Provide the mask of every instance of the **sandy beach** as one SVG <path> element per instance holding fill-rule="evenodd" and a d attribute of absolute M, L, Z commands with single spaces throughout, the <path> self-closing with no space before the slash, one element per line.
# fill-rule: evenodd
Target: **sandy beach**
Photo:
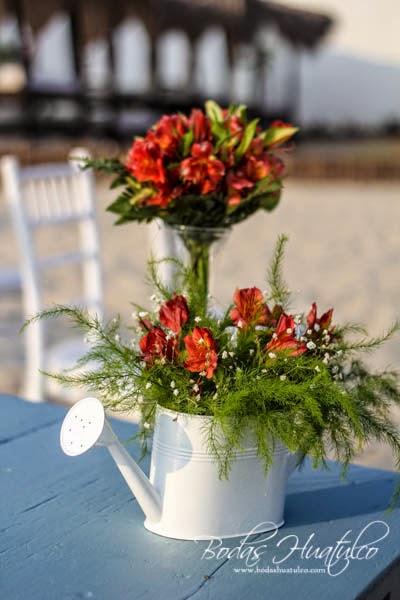
<path fill-rule="evenodd" d="M 286 278 L 293 292 L 293 308 L 303 312 L 315 300 L 322 311 L 334 306 L 334 320 L 367 324 L 370 335 L 382 333 L 400 314 L 400 237 L 399 233 L 400 211 L 400 186 L 398 182 L 375 182 L 315 181 L 291 178 L 287 183 L 280 206 L 272 214 L 260 213 L 232 230 L 220 251 L 214 268 L 218 275 L 214 288 L 215 295 L 221 303 L 229 302 L 236 287 L 258 286 L 265 290 L 265 271 L 278 233 L 287 233 L 290 237 L 286 261 Z M 130 301 L 147 306 L 150 292 L 146 285 L 146 262 L 149 250 L 149 231 L 146 225 L 131 224 L 120 227 L 113 227 L 113 216 L 104 210 L 113 197 L 104 180 L 98 180 L 98 214 L 101 234 L 105 284 L 105 302 L 107 316 L 119 313 L 129 325 Z M 23 338 L 17 333 L 22 321 L 21 299 L 17 293 L 0 298 L 0 391 L 18 394 L 23 372 Z M 45 282 L 45 303 L 49 304 L 78 297 L 78 275 L 74 268 L 67 268 L 59 275 L 47 272 Z M 18 250 L 10 224 L 4 198 L 0 198 L 0 268 L 18 266 Z M 400 334 L 368 359 L 378 368 L 392 367 L 400 368 Z M 47 235 L 41 232 L 38 240 L 42 253 L 65 248 L 74 243 L 75 232 L 70 228 Z M 387 449 L 375 446 L 365 450 L 359 457 L 360 463 L 392 468 L 393 462 Z M 400 422 L 400 413 L 393 418 Z M 54 327 L 50 335 L 55 336 Z"/>

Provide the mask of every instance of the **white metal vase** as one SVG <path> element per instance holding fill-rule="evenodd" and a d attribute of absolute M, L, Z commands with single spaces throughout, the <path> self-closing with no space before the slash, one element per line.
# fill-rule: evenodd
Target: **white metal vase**
<path fill-rule="evenodd" d="M 273 454 L 273 463 L 266 476 L 253 442 L 245 443 L 242 450 L 235 453 L 228 480 L 219 478 L 218 465 L 208 448 L 207 433 L 210 417 L 178 413 L 158 406 L 156 417 L 151 459 L 150 481 L 162 500 L 162 518 L 155 522 L 147 518 L 144 524 L 147 529 L 160 535 L 178 539 L 197 539 L 226 538 L 246 535 L 257 527 L 257 532 L 266 531 L 284 525 L 283 515 L 287 479 L 298 463 L 298 455 L 290 453 L 282 444 L 276 445 Z"/>

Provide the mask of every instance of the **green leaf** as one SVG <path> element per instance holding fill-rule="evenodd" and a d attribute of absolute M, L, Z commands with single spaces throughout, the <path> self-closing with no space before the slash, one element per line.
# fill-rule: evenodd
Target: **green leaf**
<path fill-rule="evenodd" d="M 277 146 L 286 141 L 296 133 L 300 129 L 296 127 L 287 126 L 289 127 L 279 127 L 271 128 L 263 132 L 262 136 L 265 146 Z"/>
<path fill-rule="evenodd" d="M 194 133 L 191 129 L 183 136 L 182 141 L 182 153 L 185 158 L 188 154 L 194 139 Z"/>
<path fill-rule="evenodd" d="M 205 104 L 206 113 L 212 123 L 222 123 L 223 121 L 223 115 L 221 107 L 214 101 L 212 100 L 208 100 Z"/>
<path fill-rule="evenodd" d="M 246 122 L 246 113 L 247 109 L 246 105 L 242 104 L 237 106 L 233 114 L 234 114 L 240 118 L 245 122 Z"/>
<path fill-rule="evenodd" d="M 280 199 L 280 195 L 279 195 L 266 194 L 256 198 L 259 200 L 259 204 L 261 208 L 268 211 L 272 211 L 279 203 Z"/>
<path fill-rule="evenodd" d="M 129 201 L 130 205 L 134 205 L 138 203 L 138 202 L 142 200 L 150 197 L 154 195 L 154 190 L 151 188 L 143 188 L 140 190 L 131 197 Z"/>
<path fill-rule="evenodd" d="M 238 161 L 247 150 L 251 143 L 253 139 L 256 132 L 256 128 L 259 121 L 259 119 L 255 119 L 249 123 L 246 127 L 240 144 L 237 149 L 235 153 L 235 157 Z"/>

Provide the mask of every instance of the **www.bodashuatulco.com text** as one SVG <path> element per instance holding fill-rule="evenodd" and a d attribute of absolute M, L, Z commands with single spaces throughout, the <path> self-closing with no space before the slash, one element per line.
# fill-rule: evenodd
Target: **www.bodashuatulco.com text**
<path fill-rule="evenodd" d="M 272 567 L 267 566 L 262 568 L 258 567 L 252 568 L 233 568 L 233 572 L 237 574 L 291 574 L 295 575 L 299 574 L 326 574 L 326 568 L 305 568 L 298 566 L 297 567 L 283 568 L 278 566 Z"/>

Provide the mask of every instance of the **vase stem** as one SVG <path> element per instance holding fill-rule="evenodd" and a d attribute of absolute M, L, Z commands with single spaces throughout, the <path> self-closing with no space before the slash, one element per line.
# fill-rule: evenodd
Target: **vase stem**
<path fill-rule="evenodd" d="M 179 225 L 181 226 L 174 226 L 173 229 L 177 237 L 181 242 L 186 255 L 185 265 L 190 269 L 190 281 L 188 291 L 196 307 L 198 314 L 195 316 L 205 317 L 209 308 L 210 282 L 210 272 L 213 267 L 212 262 L 212 257 L 213 251 L 220 241 L 224 239 L 230 228 L 207 228 Z"/>

